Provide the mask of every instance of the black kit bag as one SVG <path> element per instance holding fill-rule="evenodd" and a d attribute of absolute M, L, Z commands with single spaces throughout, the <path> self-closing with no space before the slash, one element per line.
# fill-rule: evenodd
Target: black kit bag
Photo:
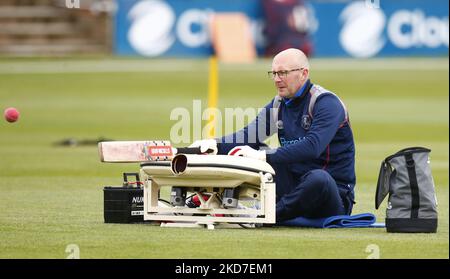
<path fill-rule="evenodd" d="M 123 173 L 123 186 L 115 187 L 108 186 L 103 188 L 104 194 L 104 219 L 105 223 L 137 223 L 144 222 L 144 211 L 142 182 L 140 180 L 138 173 Z M 135 176 L 135 182 L 128 182 L 128 176 Z"/>
<path fill-rule="evenodd" d="M 438 223 L 437 202 L 433 178 L 431 172 L 429 156 L 431 150 L 423 147 L 410 147 L 402 150 L 388 157 L 382 162 L 378 179 L 375 201 L 375 206 L 377 210 L 387 194 L 389 194 L 387 210 L 386 211 L 386 224 L 387 232 L 431 233 L 436 233 Z"/>

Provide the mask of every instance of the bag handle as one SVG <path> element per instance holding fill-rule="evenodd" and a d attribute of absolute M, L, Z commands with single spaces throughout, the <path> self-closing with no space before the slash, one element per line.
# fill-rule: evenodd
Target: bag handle
<path fill-rule="evenodd" d="M 124 172 L 123 175 L 123 187 L 132 187 L 132 184 L 136 184 L 138 188 L 139 187 L 143 184 L 140 180 L 139 173 L 128 173 Z M 129 182 L 128 180 L 128 176 L 134 176 L 135 178 L 135 182 Z"/>
<path fill-rule="evenodd" d="M 412 153 L 429 152 L 431 152 L 431 149 L 426 148 L 422 147 L 409 147 L 401 150 L 392 155 L 388 156 L 385 160 L 386 162 L 396 157 L 401 156 Z"/>
<path fill-rule="evenodd" d="M 431 152 L 431 150 L 427 148 L 421 147 L 410 147 L 403 149 L 397 152 L 396 155 L 397 153 L 414 152 Z"/>

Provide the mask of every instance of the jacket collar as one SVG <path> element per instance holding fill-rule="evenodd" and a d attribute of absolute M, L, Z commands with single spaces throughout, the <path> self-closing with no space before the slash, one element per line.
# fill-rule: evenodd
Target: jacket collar
<path fill-rule="evenodd" d="M 308 79 L 305 83 L 296 93 L 293 97 L 289 99 L 287 98 L 283 98 L 285 104 L 288 106 L 292 105 L 298 101 L 301 100 L 306 96 L 310 89 L 312 85 L 310 81 L 310 79 Z"/>

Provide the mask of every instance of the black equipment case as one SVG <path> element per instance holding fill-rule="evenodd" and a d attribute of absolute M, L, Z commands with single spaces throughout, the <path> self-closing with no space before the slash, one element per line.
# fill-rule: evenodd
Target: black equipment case
<path fill-rule="evenodd" d="M 133 223 L 144 222 L 143 217 L 144 208 L 142 183 L 140 180 L 138 173 L 123 173 L 123 187 L 113 187 L 107 186 L 103 188 L 104 196 L 104 219 L 105 223 Z M 135 176 L 135 182 L 128 182 L 128 176 Z"/>

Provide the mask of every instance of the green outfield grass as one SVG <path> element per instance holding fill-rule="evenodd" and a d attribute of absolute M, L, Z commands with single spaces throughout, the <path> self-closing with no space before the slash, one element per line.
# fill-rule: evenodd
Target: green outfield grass
<path fill-rule="evenodd" d="M 367 258 L 366 247 L 371 244 L 379 245 L 381 258 L 449 258 L 449 100 L 448 59 L 384 59 L 369 61 L 359 61 L 340 59 L 316 59 L 311 62 L 312 81 L 337 93 L 348 106 L 356 143 L 357 198 L 354 213 L 373 212 L 380 222 L 384 222 L 385 206 L 378 211 L 374 209 L 375 186 L 381 160 L 402 148 L 410 146 L 424 146 L 432 149 L 431 161 L 439 205 L 439 225 L 437 234 L 388 234 L 385 229 L 307 229 L 279 228 L 203 230 L 199 229 L 162 228 L 151 224 L 115 225 L 103 223 L 103 186 L 121 185 L 121 172 L 138 170 L 138 164 L 100 164 L 95 146 L 71 147 L 56 147 L 52 144 L 65 138 L 88 139 L 103 137 L 121 140 L 167 139 L 174 121 L 169 118 L 172 109 L 180 107 L 192 108 L 192 99 L 201 99 L 207 105 L 208 60 L 173 60 L 99 59 L 0 59 L 0 108 L 15 106 L 22 112 L 19 122 L 12 124 L 0 120 L 0 258 L 66 258 L 66 245 L 73 244 L 80 246 L 80 258 Z M 219 107 L 263 107 L 275 94 L 274 88 L 265 71 L 270 70 L 270 60 L 261 60 L 251 65 L 220 65 L 220 88 Z"/>

